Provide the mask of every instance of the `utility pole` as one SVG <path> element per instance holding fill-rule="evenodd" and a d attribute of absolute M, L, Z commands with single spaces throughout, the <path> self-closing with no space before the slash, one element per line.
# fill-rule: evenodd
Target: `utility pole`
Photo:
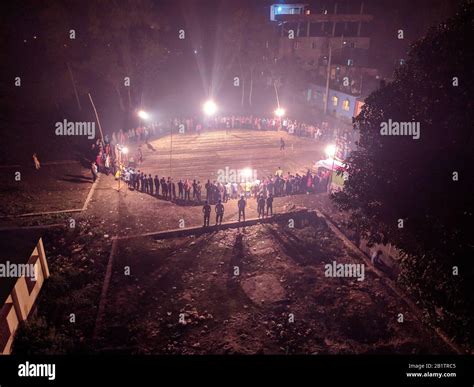
<path fill-rule="evenodd" d="M 328 105 L 329 91 L 330 70 L 331 69 L 332 49 L 330 41 L 329 43 L 329 53 L 327 70 L 326 89 L 325 94 L 324 113 L 325 115 L 327 112 Z"/>
<path fill-rule="evenodd" d="M 324 110 L 324 114 L 327 114 L 327 110 L 329 101 L 328 102 L 329 96 L 329 83 L 331 66 L 332 54 L 331 37 L 332 39 L 335 35 L 335 31 L 336 23 L 333 23 L 332 33 L 330 37 L 328 39 L 329 52 L 328 63 L 327 71 L 326 88 L 325 97 Z M 336 16 L 337 12 L 337 1 L 334 5 L 334 13 Z"/>
<path fill-rule="evenodd" d="M 168 176 L 172 176 L 172 155 L 173 137 L 173 123 L 171 123 L 170 128 L 170 156 L 169 161 L 170 175 Z"/>
<path fill-rule="evenodd" d="M 70 77 L 73 87 L 77 103 L 79 111 L 83 110 L 82 109 L 80 102 L 80 101 L 77 90 L 76 85 L 71 68 L 69 64 L 69 62 L 66 63 Z"/>

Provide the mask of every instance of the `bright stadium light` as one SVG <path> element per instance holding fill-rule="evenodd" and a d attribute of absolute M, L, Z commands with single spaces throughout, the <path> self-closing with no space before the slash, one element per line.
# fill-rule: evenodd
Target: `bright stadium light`
<path fill-rule="evenodd" d="M 278 107 L 274 112 L 277 117 L 283 117 L 285 114 L 285 109 L 284 109 L 280 107 Z"/>
<path fill-rule="evenodd" d="M 205 102 L 203 106 L 203 110 L 206 116 L 211 116 L 215 114 L 217 110 L 217 105 L 211 100 L 209 100 Z"/>
<path fill-rule="evenodd" d="M 150 115 L 146 112 L 142 110 L 140 110 L 138 111 L 138 115 L 141 119 L 145 120 L 149 119 Z"/>
<path fill-rule="evenodd" d="M 241 174 L 243 177 L 248 179 L 248 178 L 252 177 L 252 170 L 250 168 L 246 168 L 242 170 Z"/>
<path fill-rule="evenodd" d="M 330 158 L 334 158 L 334 157 L 336 153 L 336 146 L 334 144 L 330 144 L 326 146 L 325 151 L 326 156 Z"/>
<path fill-rule="evenodd" d="M 122 153 L 126 155 L 126 153 L 127 155 L 129 151 L 127 147 L 123 147 L 121 150 Z"/>

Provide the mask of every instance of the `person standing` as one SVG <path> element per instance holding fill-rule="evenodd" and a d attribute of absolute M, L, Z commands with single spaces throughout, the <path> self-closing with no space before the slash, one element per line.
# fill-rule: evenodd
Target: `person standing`
<path fill-rule="evenodd" d="M 130 189 L 132 190 L 134 186 L 135 182 L 135 171 L 132 169 L 130 169 L 129 177 L 130 176 L 128 183 Z"/>
<path fill-rule="evenodd" d="M 172 200 L 175 201 L 176 199 L 176 185 L 172 178 L 171 181 L 171 186 Z"/>
<path fill-rule="evenodd" d="M 309 170 L 308 171 L 306 175 L 306 193 L 308 194 L 312 191 L 313 185 L 313 178 Z"/>
<path fill-rule="evenodd" d="M 148 179 L 148 190 L 150 195 L 153 195 L 153 184 L 154 182 L 151 174 L 149 174 Z"/>
<path fill-rule="evenodd" d="M 203 227 L 205 227 L 209 226 L 209 223 L 211 211 L 211 206 L 209 205 L 207 199 L 202 209 L 202 210 L 204 217 L 204 223 Z"/>
<path fill-rule="evenodd" d="M 105 157 L 105 171 L 107 176 L 109 175 L 110 171 L 111 163 L 110 156 L 107 154 Z"/>
<path fill-rule="evenodd" d="M 40 168 L 40 162 L 38 158 L 36 153 L 33 153 L 32 157 L 34 162 L 35 168 L 37 170 L 41 169 Z"/>
<path fill-rule="evenodd" d="M 148 187 L 146 175 L 142 172 L 141 179 L 141 190 L 142 192 L 146 192 L 148 191 Z"/>
<path fill-rule="evenodd" d="M 280 151 L 285 149 L 285 143 L 283 139 L 284 138 L 280 138 Z"/>
<path fill-rule="evenodd" d="M 140 165 L 143 161 L 143 154 L 141 148 L 141 146 L 139 146 L 137 152 L 137 156 L 138 164 Z"/>
<path fill-rule="evenodd" d="M 156 174 L 154 178 L 155 191 L 155 195 L 158 196 L 159 196 L 160 181 L 158 176 Z"/>
<path fill-rule="evenodd" d="M 94 160 L 91 165 L 91 171 L 93 178 L 93 182 L 95 182 L 98 176 L 98 168 L 96 163 Z"/>
<path fill-rule="evenodd" d="M 260 195 L 257 202 L 257 206 L 258 218 L 260 218 L 260 216 L 263 220 L 265 213 L 265 200 L 263 196 L 264 195 Z"/>
<path fill-rule="evenodd" d="M 178 193 L 179 199 L 184 199 L 184 195 L 183 191 L 184 193 L 183 187 L 184 185 L 182 180 L 181 178 L 178 182 Z"/>
<path fill-rule="evenodd" d="M 172 186 L 171 179 L 172 178 L 168 177 L 167 182 L 167 187 L 168 197 L 171 202 L 172 199 Z"/>
<path fill-rule="evenodd" d="M 205 185 L 206 191 L 206 200 L 208 201 L 210 200 L 211 190 L 211 184 L 209 178 Z"/>
<path fill-rule="evenodd" d="M 215 207 L 216 215 L 216 225 L 221 225 L 224 213 L 224 206 L 219 198 L 218 202 Z"/>
<path fill-rule="evenodd" d="M 140 187 L 141 170 L 137 170 L 135 174 L 135 178 L 134 187 L 136 191 L 138 191 Z"/>
<path fill-rule="evenodd" d="M 273 216 L 273 195 L 274 194 L 270 193 L 266 200 L 266 215 L 268 216 L 270 211 L 270 216 Z"/>
<path fill-rule="evenodd" d="M 202 186 L 199 180 L 197 183 L 197 197 L 198 203 L 201 203 L 201 194 Z"/>
<path fill-rule="evenodd" d="M 245 213 L 246 201 L 244 197 L 244 195 L 242 195 L 238 202 L 238 211 L 239 223 L 241 220 L 241 216 L 243 219 L 244 222 L 245 220 Z"/>
<path fill-rule="evenodd" d="M 194 201 L 196 199 L 197 191 L 197 184 L 196 179 L 194 179 L 192 185 L 192 195 Z"/>
<path fill-rule="evenodd" d="M 185 199 L 186 201 L 190 201 L 191 200 L 190 196 L 191 188 L 191 184 L 190 180 L 186 179 L 184 186 L 185 194 Z"/>
<path fill-rule="evenodd" d="M 282 178 L 283 174 L 283 171 L 280 166 L 279 166 L 275 173 L 275 177 L 276 176 L 280 178 Z"/>
<path fill-rule="evenodd" d="M 166 181 L 164 177 L 162 177 L 160 183 L 161 181 L 162 195 L 164 197 L 166 201 L 167 200 L 168 194 L 167 186 Z"/>

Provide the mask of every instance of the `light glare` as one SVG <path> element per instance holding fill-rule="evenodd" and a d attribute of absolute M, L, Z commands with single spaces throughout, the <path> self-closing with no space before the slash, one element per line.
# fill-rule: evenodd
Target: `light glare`
<path fill-rule="evenodd" d="M 325 152 L 327 156 L 328 157 L 334 157 L 336 153 L 336 146 L 334 144 L 330 144 L 325 147 Z"/>
<path fill-rule="evenodd" d="M 206 115 L 211 116 L 215 114 L 217 110 L 217 106 L 216 105 L 212 100 L 209 100 L 205 102 L 203 106 L 203 110 Z"/>

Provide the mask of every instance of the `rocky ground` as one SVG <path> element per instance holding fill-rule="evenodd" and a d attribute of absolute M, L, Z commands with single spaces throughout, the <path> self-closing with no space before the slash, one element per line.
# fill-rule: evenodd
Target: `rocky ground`
<path fill-rule="evenodd" d="M 401 300 L 381 283 L 379 278 L 367 267 L 364 280 L 359 282 L 356 278 L 330 278 L 325 276 L 325 264 L 338 263 L 361 263 L 360 259 L 345 248 L 321 218 L 312 217 L 306 225 L 292 229 L 285 223 L 268 224 L 213 232 L 197 237 L 187 237 L 163 240 L 148 236 L 120 241 L 107 302 L 100 350 L 110 352 L 160 354 L 279 354 L 448 353 L 448 348 L 434 333 L 424 329 Z M 403 324 L 397 321 L 400 312 L 404 315 Z"/>

